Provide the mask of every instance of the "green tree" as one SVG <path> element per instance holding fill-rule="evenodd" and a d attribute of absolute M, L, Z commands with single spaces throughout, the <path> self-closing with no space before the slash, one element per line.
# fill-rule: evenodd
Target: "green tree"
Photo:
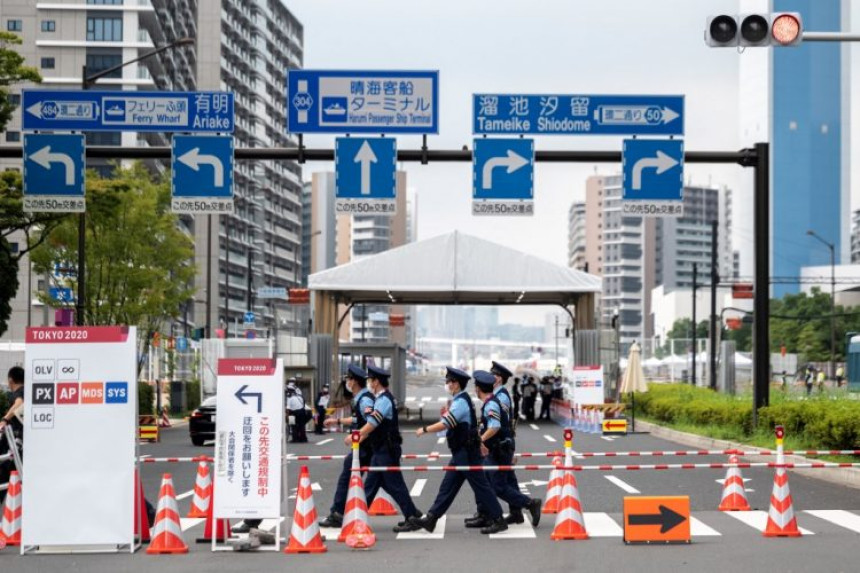
<path fill-rule="evenodd" d="M 675 321 L 671 329 L 666 335 L 666 341 L 664 344 L 664 352 L 667 354 L 671 353 L 672 339 L 685 341 L 687 345 L 691 345 L 692 335 L 692 320 L 689 318 L 682 318 Z M 699 340 L 708 338 L 709 333 L 708 328 L 708 321 L 705 320 L 698 323 L 696 330 L 696 336 Z M 688 348 L 680 348 L 676 342 L 675 349 L 675 353 L 686 352 Z"/>
<path fill-rule="evenodd" d="M 803 293 L 791 294 L 771 301 L 771 318 L 770 329 L 771 351 L 778 352 L 784 344 L 787 352 L 800 354 L 807 361 L 826 361 L 830 359 L 830 330 L 831 298 L 828 293 L 823 293 L 819 287 L 813 287 L 810 294 Z M 835 310 L 836 320 L 837 341 L 841 341 L 849 325 L 857 324 L 857 320 L 842 315 L 849 311 L 838 305 Z M 836 360 L 844 359 L 842 345 L 837 343 Z"/>
<path fill-rule="evenodd" d="M 11 118 L 16 106 L 10 102 L 8 87 L 14 84 L 26 81 L 41 82 L 41 77 L 35 68 L 23 65 L 24 59 L 13 47 L 22 43 L 21 38 L 16 34 L 5 31 L 0 31 L 0 132 L 4 131 L 6 125 Z"/>
<path fill-rule="evenodd" d="M 136 163 L 129 168 L 116 168 L 111 178 L 100 177 L 96 171 L 88 171 L 86 180 L 87 214 L 86 244 L 87 292 L 85 323 L 93 325 L 125 324 L 138 326 L 143 339 L 149 339 L 166 319 L 178 317 L 181 307 L 193 294 L 192 281 L 195 273 L 192 239 L 177 227 L 177 216 L 170 211 L 169 179 L 165 177 L 154 178 L 142 164 Z M 58 263 L 77 260 L 77 219 L 67 219 L 49 236 L 44 246 L 32 255 L 37 270 L 46 271 Z M 77 288 L 73 277 L 66 286 Z M 42 302 L 49 302 L 47 295 L 41 294 Z"/>

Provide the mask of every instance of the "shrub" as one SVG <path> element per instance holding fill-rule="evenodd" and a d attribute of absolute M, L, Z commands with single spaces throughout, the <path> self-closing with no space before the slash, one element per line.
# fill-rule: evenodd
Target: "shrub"
<path fill-rule="evenodd" d="M 154 388 L 147 382 L 138 382 L 138 411 L 139 415 L 154 415 Z"/>

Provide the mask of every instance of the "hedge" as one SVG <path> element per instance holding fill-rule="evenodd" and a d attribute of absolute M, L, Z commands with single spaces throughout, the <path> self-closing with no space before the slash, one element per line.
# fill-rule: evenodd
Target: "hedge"
<path fill-rule="evenodd" d="M 196 380 L 191 380 L 186 383 L 185 387 L 187 408 L 188 412 L 192 412 L 200 406 L 200 382 Z"/>
<path fill-rule="evenodd" d="M 147 382 L 138 382 L 138 411 L 139 415 L 154 415 L 154 389 L 152 385 Z"/>

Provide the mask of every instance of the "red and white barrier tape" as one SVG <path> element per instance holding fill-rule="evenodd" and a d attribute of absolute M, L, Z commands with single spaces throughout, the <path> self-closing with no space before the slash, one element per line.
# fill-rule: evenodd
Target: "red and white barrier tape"
<path fill-rule="evenodd" d="M 138 459 L 142 463 L 168 463 L 197 462 L 213 462 L 215 457 L 207 456 L 198 456 L 196 457 L 166 457 L 158 458 L 148 457 Z"/>
<path fill-rule="evenodd" d="M 780 464 L 773 462 L 752 462 L 750 463 L 677 464 L 610 465 L 582 465 L 558 466 L 546 464 L 536 465 L 508 465 L 444 466 L 372 466 L 360 467 L 351 471 L 394 472 L 464 471 L 512 471 L 516 470 L 527 471 L 562 470 L 583 471 L 609 471 L 666 470 L 679 469 L 683 470 L 706 469 L 751 468 L 774 468 L 797 469 L 810 468 L 814 469 L 845 468 L 860 467 L 860 463 L 815 462 L 801 463 L 790 463 Z"/>

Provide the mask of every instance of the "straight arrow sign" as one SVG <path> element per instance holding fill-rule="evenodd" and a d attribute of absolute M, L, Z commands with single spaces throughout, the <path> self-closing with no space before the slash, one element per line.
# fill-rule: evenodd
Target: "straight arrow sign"
<path fill-rule="evenodd" d="M 659 513 L 655 514 L 629 514 L 628 521 L 629 526 L 638 526 L 661 525 L 660 533 L 664 534 L 686 521 L 686 517 L 663 505 L 658 507 Z"/>
<path fill-rule="evenodd" d="M 371 195 L 371 163 L 377 163 L 377 158 L 368 141 L 365 140 L 355 157 L 354 161 L 361 164 L 361 195 Z"/>

